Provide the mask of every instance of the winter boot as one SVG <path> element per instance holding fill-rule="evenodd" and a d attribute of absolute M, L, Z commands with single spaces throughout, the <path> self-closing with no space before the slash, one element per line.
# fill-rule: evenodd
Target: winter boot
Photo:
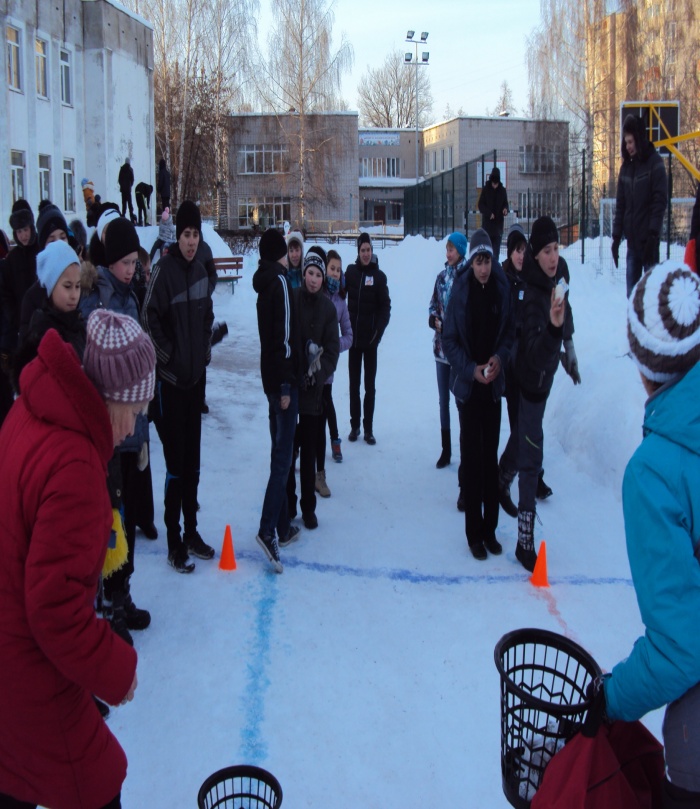
<path fill-rule="evenodd" d="M 315 485 L 315 489 L 321 497 L 326 498 L 331 497 L 331 492 L 328 486 L 326 481 L 325 470 L 320 470 L 316 472 Z"/>
<path fill-rule="evenodd" d="M 131 646 L 133 646 L 133 639 L 129 631 L 127 624 L 124 603 L 125 596 L 124 592 L 112 593 L 111 601 L 105 598 L 103 602 L 104 608 L 104 617 L 108 620 L 113 632 L 120 637 Z"/>
<path fill-rule="evenodd" d="M 515 553 L 516 557 L 527 571 L 533 572 L 537 558 L 534 546 L 534 529 L 535 511 L 518 511 L 518 540 Z"/>
<path fill-rule="evenodd" d="M 499 464 L 498 471 L 498 492 L 499 502 L 503 510 L 510 516 L 514 518 L 518 517 L 518 509 L 513 502 L 510 495 L 510 489 L 516 473 L 506 469 Z"/>
<path fill-rule="evenodd" d="M 536 499 L 543 500 L 549 498 L 553 493 L 552 489 L 545 483 L 543 478 L 544 470 L 541 470 L 538 479 L 536 494 Z"/>
<path fill-rule="evenodd" d="M 436 468 L 441 469 L 450 464 L 451 458 L 451 429 L 441 430 L 442 440 L 442 453 L 436 464 Z"/>
<path fill-rule="evenodd" d="M 335 462 L 340 463 L 344 460 L 343 459 L 341 448 L 341 439 L 339 438 L 331 441 L 332 454 L 332 458 Z"/>
<path fill-rule="evenodd" d="M 466 502 L 462 490 L 460 489 L 458 498 L 457 503 L 457 507 L 458 511 L 463 512 L 466 510 Z"/>
<path fill-rule="evenodd" d="M 127 629 L 134 631 L 138 631 L 146 629 L 151 624 L 151 615 L 147 610 L 137 608 L 132 599 L 130 592 L 130 583 L 127 579 L 125 586 L 124 607 Z"/>

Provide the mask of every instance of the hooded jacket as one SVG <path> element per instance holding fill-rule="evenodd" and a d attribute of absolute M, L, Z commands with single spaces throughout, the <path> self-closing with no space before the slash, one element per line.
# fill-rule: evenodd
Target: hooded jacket
<path fill-rule="evenodd" d="M 429 327 L 434 330 L 433 341 L 433 353 L 437 362 L 447 363 L 442 346 L 442 332 L 438 332 L 435 328 L 435 320 L 440 319 L 444 330 L 445 316 L 456 274 L 466 267 L 466 259 L 462 256 L 459 262 L 453 266 L 446 262 L 443 270 L 437 276 L 429 305 Z"/>
<path fill-rule="evenodd" d="M 641 119 L 630 115 L 624 120 L 621 152 L 623 161 L 618 177 L 615 214 L 612 232 L 613 239 L 619 240 L 624 236 L 634 251 L 641 254 L 650 232 L 660 235 L 667 206 L 668 183 L 663 160 L 652 143 L 648 140 L 646 130 Z M 624 137 L 628 133 L 634 134 L 636 153 L 634 157 L 630 157 L 625 147 Z"/>
<path fill-rule="evenodd" d="M 374 255 L 368 266 L 362 265 L 358 254 L 356 263 L 349 265 L 345 273 L 348 309 L 353 333 L 353 348 L 364 349 L 379 343 L 390 320 L 391 304 L 386 274 L 379 269 Z"/>
<path fill-rule="evenodd" d="M 648 400 L 645 407 L 643 439 L 626 468 L 622 492 L 628 558 L 645 633 L 636 642 L 629 656 L 612 669 L 612 675 L 604 681 L 607 712 L 610 719 L 635 720 L 652 710 L 676 700 L 700 681 L 700 634 L 697 627 L 700 610 L 700 491 L 697 484 L 700 474 L 700 415 L 696 404 L 700 395 L 700 362 L 677 382 L 665 385 Z"/>
<path fill-rule="evenodd" d="M 502 233 L 504 228 L 504 219 L 503 210 L 509 210 L 507 192 L 505 188 L 499 180 L 498 186 L 494 189 L 490 181 L 486 183 L 481 192 L 478 204 L 478 209 L 482 216 L 482 222 L 481 226 L 491 235 L 491 233 Z M 490 219 L 493 213 L 494 219 Z"/>
<path fill-rule="evenodd" d="M 126 774 L 126 756 L 93 702 L 93 694 L 113 705 L 119 704 L 132 685 L 138 655 L 94 611 L 94 600 L 111 530 L 112 514 L 106 485 L 107 463 L 113 452 L 113 436 L 106 405 L 82 370 L 76 352 L 51 329 L 40 344 L 37 358 L 23 370 L 22 392 L 0 430 L 0 477 L 3 481 L 3 507 L 0 511 L 0 659 L 2 663 L 2 687 L 0 691 L 0 791 L 26 802 L 61 809 L 99 809 L 118 794 Z"/>

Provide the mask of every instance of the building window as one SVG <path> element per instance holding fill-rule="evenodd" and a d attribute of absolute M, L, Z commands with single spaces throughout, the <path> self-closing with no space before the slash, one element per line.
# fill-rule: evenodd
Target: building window
<path fill-rule="evenodd" d="M 70 52 L 62 49 L 60 53 L 61 96 L 61 100 L 64 105 L 72 106 L 72 94 L 71 71 L 71 56 Z"/>
<path fill-rule="evenodd" d="M 437 150 L 436 150 L 432 152 L 432 171 L 435 172 L 437 171 Z"/>
<path fill-rule="evenodd" d="M 562 218 L 564 211 L 564 199 L 563 192 L 519 192 L 518 197 L 518 210 L 520 219 L 533 220 L 543 216 L 548 216 L 556 220 Z"/>
<path fill-rule="evenodd" d="M 561 155 L 558 147 L 550 147 L 534 145 L 519 146 L 519 169 L 520 173 L 528 174 L 535 173 L 555 173 L 559 171 L 561 167 Z"/>
<path fill-rule="evenodd" d="M 37 95 L 43 98 L 48 98 L 48 42 L 37 38 L 35 41 L 35 60 L 36 82 L 36 89 Z"/>
<path fill-rule="evenodd" d="M 676 38 L 676 21 L 670 21 L 666 23 L 666 38 L 668 42 L 675 42 Z"/>
<path fill-rule="evenodd" d="M 64 212 L 75 212 L 75 187 L 74 164 L 74 160 L 64 158 L 63 163 L 63 186 Z"/>
<path fill-rule="evenodd" d="M 20 31 L 7 25 L 6 30 L 7 73 L 7 77 L 8 85 L 11 89 L 19 91 L 22 89 L 21 84 L 21 61 L 20 38 Z"/>
<path fill-rule="evenodd" d="M 360 173 L 360 178 L 377 177 L 400 177 L 400 158 L 377 158 L 367 157 L 360 159 L 359 169 Z"/>
<path fill-rule="evenodd" d="M 671 94 L 675 92 L 675 78 L 674 74 L 670 74 L 666 76 L 664 84 L 665 84 L 665 91 L 667 94 Z"/>
<path fill-rule="evenodd" d="M 448 149 L 448 169 L 452 169 L 453 167 L 453 146 L 449 146 Z"/>
<path fill-rule="evenodd" d="M 424 156 L 424 174 L 427 175 L 430 173 L 429 162 L 429 153 L 425 151 Z"/>
<path fill-rule="evenodd" d="M 47 155 L 39 155 L 39 196 L 40 200 L 51 199 L 51 158 Z"/>
<path fill-rule="evenodd" d="M 25 188 L 25 152 L 19 151 L 11 150 L 11 173 L 13 204 L 19 199 L 26 199 Z"/>
<path fill-rule="evenodd" d="M 274 145 L 265 144 L 261 145 L 247 144 L 240 147 L 238 153 L 238 174 L 272 174 L 285 173 L 289 171 L 288 151 L 286 147 L 278 144 Z"/>
<path fill-rule="evenodd" d="M 445 149 L 441 149 L 440 156 L 441 167 L 441 171 L 444 171 L 446 167 L 445 158 Z"/>
<path fill-rule="evenodd" d="M 244 228 L 258 226 L 262 229 L 279 226 L 291 219 L 291 205 L 289 199 L 271 198 L 238 197 L 238 226 Z"/>

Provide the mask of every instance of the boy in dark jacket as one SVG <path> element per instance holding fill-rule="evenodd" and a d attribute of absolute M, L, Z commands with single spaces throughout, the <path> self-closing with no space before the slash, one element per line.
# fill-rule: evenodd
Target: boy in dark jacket
<path fill-rule="evenodd" d="M 472 235 L 466 265 L 458 269 L 446 313 L 442 343 L 445 356 L 450 365 L 450 386 L 458 405 L 460 421 L 460 486 L 465 508 L 465 530 L 470 550 L 475 559 L 486 560 L 488 551 L 496 556 L 503 551 L 495 535 L 499 512 L 498 489 L 498 449 L 501 415 L 501 400 L 505 387 L 504 371 L 514 339 L 514 325 L 508 282 L 500 265 L 494 260 L 489 235 L 481 228 Z"/>
<path fill-rule="evenodd" d="M 498 167 L 494 167 L 491 171 L 488 181 L 482 190 L 478 204 L 479 211 L 482 215 L 482 227 L 489 236 L 491 241 L 495 260 L 499 260 L 500 250 L 505 216 L 509 213 L 507 191 L 501 182 L 500 171 Z"/>
<path fill-rule="evenodd" d="M 130 164 L 130 158 L 127 157 L 124 164 L 120 168 L 118 179 L 118 183 L 122 200 L 121 217 L 125 216 L 127 205 L 129 209 L 130 221 L 135 222 L 131 192 L 134 182 L 134 175 L 133 170 Z"/>
<path fill-rule="evenodd" d="M 162 442 L 166 465 L 165 520 L 169 553 L 168 560 L 177 572 L 192 573 L 195 565 L 189 561 L 189 553 L 203 559 L 213 559 L 214 549 L 204 542 L 197 530 L 197 496 L 200 473 L 201 416 L 201 378 L 210 360 L 213 311 L 206 268 L 195 258 L 201 235 L 201 219 L 198 207 L 187 199 L 180 206 L 177 217 L 177 242 L 153 269 L 142 312 L 142 322 L 156 349 L 158 379 L 153 410 L 154 422 Z M 184 518 L 184 533 L 181 538 L 180 513 Z"/>
<path fill-rule="evenodd" d="M 375 386 L 378 346 L 390 319 L 391 303 L 386 275 L 380 270 L 372 252 L 370 235 L 362 232 L 358 238 L 358 260 L 346 269 L 346 283 L 348 307 L 353 335 L 353 344 L 349 351 L 349 374 L 351 425 L 349 441 L 354 442 L 359 438 L 361 418 L 364 429 L 364 440 L 371 445 L 377 444 L 373 432 L 373 420 L 375 405 Z M 363 362 L 365 375 L 364 386 L 365 394 L 362 408 L 360 397 L 360 387 Z"/>
<path fill-rule="evenodd" d="M 281 233 L 272 227 L 262 234 L 259 247 L 260 257 L 259 265 L 253 277 L 253 286 L 258 295 L 257 304 L 257 315 L 260 344 L 260 360 L 263 389 L 268 399 L 270 431 L 272 445 L 269 477 L 263 503 L 259 529 L 256 540 L 278 574 L 283 572 L 278 546 L 285 546 L 298 538 L 299 528 L 291 525 L 288 510 L 286 486 L 291 465 L 299 402 L 298 380 L 299 376 L 298 327 L 291 299 L 291 290 L 286 276 L 287 244 Z"/>

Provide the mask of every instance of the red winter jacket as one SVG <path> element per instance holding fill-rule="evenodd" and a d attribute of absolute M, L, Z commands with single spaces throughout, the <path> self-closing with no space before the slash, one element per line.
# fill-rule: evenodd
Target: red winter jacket
<path fill-rule="evenodd" d="M 21 375 L 22 395 L 13 406 L 0 431 L 0 479 L 3 491 L 0 512 L 0 781 L 0 793 L 53 809 L 99 809 L 117 795 L 126 774 L 126 756 L 92 702 L 92 693 L 114 705 L 120 703 L 131 687 L 136 667 L 136 652 L 112 632 L 107 622 L 96 618 L 94 602 L 98 580 L 104 560 L 112 519 L 106 483 L 106 465 L 114 450 L 110 420 L 102 399 L 81 368 L 76 352 L 51 329 L 40 343 L 37 358 L 26 366 Z"/>

